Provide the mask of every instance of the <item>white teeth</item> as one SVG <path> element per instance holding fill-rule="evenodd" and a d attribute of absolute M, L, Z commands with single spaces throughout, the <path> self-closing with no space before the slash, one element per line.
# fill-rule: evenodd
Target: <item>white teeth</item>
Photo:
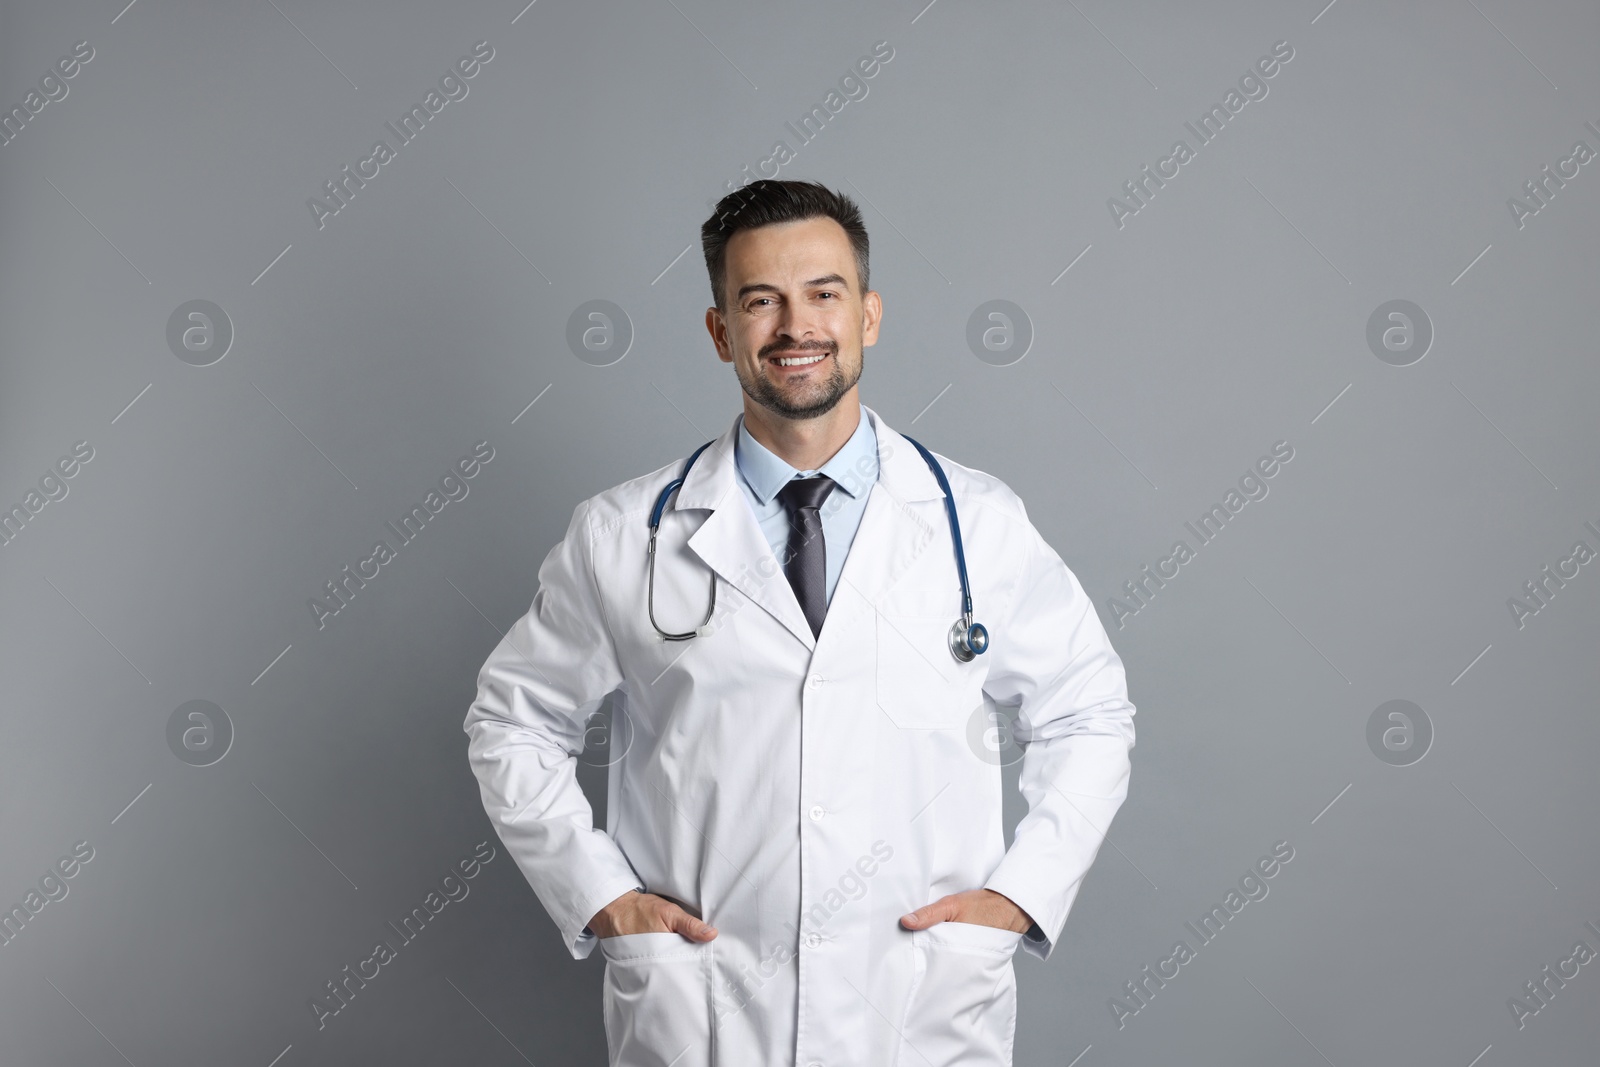
<path fill-rule="evenodd" d="M 810 364 L 820 361 L 826 354 L 811 357 L 781 358 L 775 361 L 781 366 L 793 366 Z"/>

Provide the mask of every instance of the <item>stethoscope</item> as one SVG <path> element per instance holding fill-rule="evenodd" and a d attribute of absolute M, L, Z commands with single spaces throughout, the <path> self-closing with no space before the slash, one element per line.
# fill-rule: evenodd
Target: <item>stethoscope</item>
<path fill-rule="evenodd" d="M 948 642 L 951 653 L 958 662 L 968 662 L 988 649 L 989 642 L 988 630 L 981 624 L 974 621 L 972 603 L 958 519 L 952 492 L 942 468 L 931 453 L 916 440 L 905 437 L 920 452 L 944 492 L 947 515 L 962 592 L 962 613 L 949 632 Z M 664 639 L 674 641 L 686 640 L 700 635 L 714 614 L 716 591 L 716 574 L 711 575 L 711 601 L 704 619 L 694 630 L 681 633 L 666 633 L 656 622 L 653 612 L 653 590 L 657 532 L 666 503 L 671 493 L 683 484 L 694 462 L 712 442 L 708 441 L 694 452 L 685 463 L 682 474 L 662 490 L 651 513 L 648 553 L 647 609 L 652 625 Z"/>

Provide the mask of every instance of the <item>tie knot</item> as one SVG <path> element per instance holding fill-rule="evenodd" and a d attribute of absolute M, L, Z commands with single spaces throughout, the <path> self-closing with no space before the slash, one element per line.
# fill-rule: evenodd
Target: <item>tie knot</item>
<path fill-rule="evenodd" d="M 776 494 L 791 517 L 799 510 L 805 508 L 819 508 L 836 484 L 832 479 L 824 475 L 818 475 L 813 477 L 792 479 Z"/>

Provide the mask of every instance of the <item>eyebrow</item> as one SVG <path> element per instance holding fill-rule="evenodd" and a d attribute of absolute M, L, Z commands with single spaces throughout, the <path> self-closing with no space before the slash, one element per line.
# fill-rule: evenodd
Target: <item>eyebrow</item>
<path fill-rule="evenodd" d="M 847 280 L 840 275 L 835 273 L 804 282 L 802 287 L 808 289 L 828 285 L 839 287 L 848 292 L 849 288 Z M 764 283 L 754 283 L 741 287 L 736 295 L 736 299 L 741 301 L 747 295 L 753 292 L 769 292 L 776 293 L 780 291 L 776 286 Z"/>

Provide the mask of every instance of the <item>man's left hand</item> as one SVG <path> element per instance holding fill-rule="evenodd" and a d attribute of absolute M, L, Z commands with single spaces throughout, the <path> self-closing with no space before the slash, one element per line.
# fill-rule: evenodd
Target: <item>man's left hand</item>
<path fill-rule="evenodd" d="M 902 927 L 911 930 L 921 930 L 945 920 L 988 926 L 1026 934 L 1034 923 L 1026 912 L 1004 895 L 989 889 L 979 889 L 948 895 L 901 917 Z"/>

